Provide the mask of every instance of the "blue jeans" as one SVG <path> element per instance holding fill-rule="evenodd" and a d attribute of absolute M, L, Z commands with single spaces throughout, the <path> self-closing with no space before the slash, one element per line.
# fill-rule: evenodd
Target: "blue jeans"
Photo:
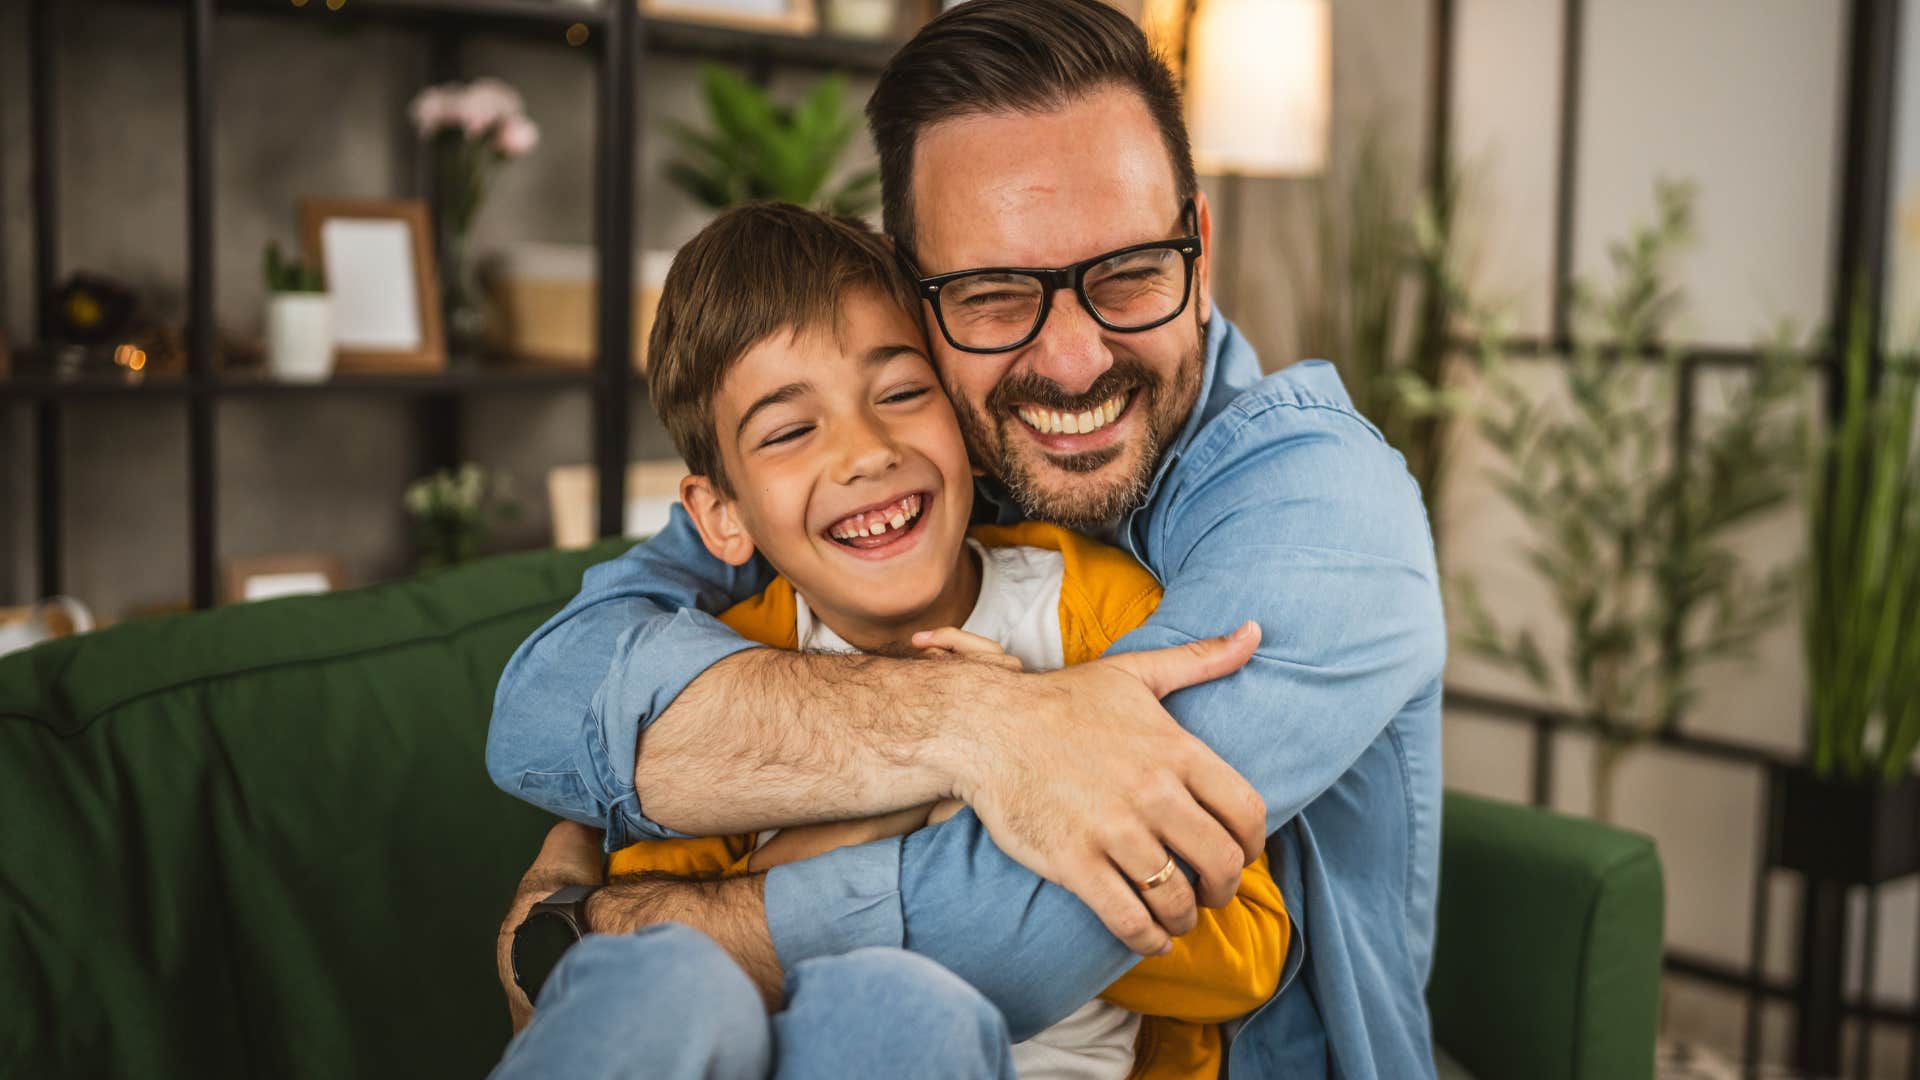
<path fill-rule="evenodd" d="M 786 1010 L 769 1018 L 757 990 L 733 960 L 710 938 L 683 925 L 665 924 L 627 935 L 590 935 L 569 950 L 542 988 L 532 1022 L 509 1044 L 493 1078 L 632 1078 L 652 1080 L 813 1080 L 896 1077 L 1014 1080 L 1008 1033 L 1000 1012 L 969 985 L 934 962 L 903 950 L 877 947 L 800 962 L 785 978 Z"/>

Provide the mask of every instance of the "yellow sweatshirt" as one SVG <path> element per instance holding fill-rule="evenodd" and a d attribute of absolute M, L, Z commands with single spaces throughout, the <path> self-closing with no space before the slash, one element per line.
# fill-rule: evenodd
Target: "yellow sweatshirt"
<path fill-rule="evenodd" d="M 1105 1001 L 1143 1015 L 1131 1080 L 1214 1080 L 1224 1058 L 1219 1024 L 1259 1008 L 1275 991 L 1290 942 L 1291 924 L 1264 854 L 1244 870 L 1236 898 L 1222 909 L 1200 908 L 1195 930 L 1176 939 L 1169 955 L 1145 958 L 1100 995 Z M 1114 641 L 1141 624 L 1157 607 L 1162 591 L 1152 575 L 1125 553 L 1049 524 L 1029 523 L 1013 526 L 976 526 L 969 534 L 987 547 L 1028 546 L 1060 551 L 1065 566 L 1058 609 L 1064 660 L 1069 665 L 1099 658 Z M 749 835 L 643 842 L 612 853 L 609 877 L 653 870 L 691 877 L 729 876 L 746 871 L 756 837 Z M 763 593 L 728 610 L 721 619 L 745 638 L 778 648 L 797 648 L 795 595 L 790 582 L 778 577 Z"/>

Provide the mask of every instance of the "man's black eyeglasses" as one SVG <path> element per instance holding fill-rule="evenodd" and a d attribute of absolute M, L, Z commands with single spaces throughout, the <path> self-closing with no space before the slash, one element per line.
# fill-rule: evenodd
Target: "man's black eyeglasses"
<path fill-rule="evenodd" d="M 1141 332 L 1164 324 L 1181 314 L 1190 298 L 1194 261 L 1201 251 L 1193 199 L 1186 201 L 1179 216 L 1189 235 L 1124 247 L 1063 268 L 987 267 L 923 277 L 907 255 L 901 256 L 921 295 L 931 302 L 941 332 L 955 349 L 976 353 L 998 353 L 1017 349 L 1032 341 L 1045 323 L 1055 291 L 1071 287 L 1083 307 L 1102 327 L 1115 332 Z"/>

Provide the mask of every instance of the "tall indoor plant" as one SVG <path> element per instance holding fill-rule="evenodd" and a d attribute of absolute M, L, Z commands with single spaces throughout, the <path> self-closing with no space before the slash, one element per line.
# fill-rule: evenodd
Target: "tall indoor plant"
<path fill-rule="evenodd" d="M 1457 270 L 1457 225 L 1462 185 L 1459 176 L 1448 170 L 1433 189 L 1415 193 L 1403 178 L 1414 172 L 1408 163 L 1392 160 L 1382 126 L 1374 123 L 1361 134 L 1359 153 L 1342 187 L 1321 187 L 1312 205 L 1311 243 L 1292 235 L 1283 238 L 1279 249 L 1287 254 L 1297 331 L 1292 356 L 1328 358 L 1337 365 L 1356 406 L 1403 456 L 1420 487 L 1437 534 L 1451 425 L 1465 404 L 1451 382 L 1453 312 L 1467 301 Z"/>
<path fill-rule="evenodd" d="M 1804 426 L 1795 403 L 1803 381 L 1789 349 L 1773 348 L 1721 414 L 1700 424 L 1690 446 L 1676 450 L 1669 437 L 1683 373 L 1682 354 L 1661 344 L 1680 299 L 1668 283 L 1667 262 L 1691 234 L 1691 192 L 1680 185 L 1659 187 L 1659 219 L 1610 251 L 1615 280 L 1610 291 L 1576 290 L 1577 338 L 1565 363 L 1555 364 L 1568 403 L 1556 407 L 1520 384 L 1507 363 L 1497 334 L 1482 316 L 1479 371 L 1492 404 L 1477 417 L 1478 430 L 1504 461 L 1496 477 L 1499 493 L 1523 518 L 1533 534 L 1526 561 L 1549 588 L 1568 643 L 1561 667 L 1599 739 L 1594 760 L 1594 813 L 1611 818 L 1613 775 L 1626 752 L 1640 739 L 1673 723 L 1693 692 L 1697 668 L 1707 659 L 1738 654 L 1785 609 L 1793 576 L 1784 566 L 1762 574 L 1747 567 L 1731 543 L 1732 530 L 1787 502 L 1804 460 Z M 1470 578 L 1453 581 L 1454 608 L 1463 618 L 1462 642 L 1470 651 L 1516 667 L 1544 690 L 1559 682 L 1530 629 L 1501 627 L 1482 603 Z M 1647 373 L 1654 374 L 1651 402 L 1644 394 Z"/>
<path fill-rule="evenodd" d="M 1837 376 L 1842 380 L 1840 411 L 1824 445 L 1813 476 L 1803 641 L 1809 681 L 1810 765 L 1824 779 L 1892 784 L 1908 778 L 1920 737 L 1920 438 L 1915 429 L 1920 380 L 1912 355 L 1893 361 L 1876 388 L 1869 370 L 1871 332 L 1865 315 L 1855 314 Z"/>

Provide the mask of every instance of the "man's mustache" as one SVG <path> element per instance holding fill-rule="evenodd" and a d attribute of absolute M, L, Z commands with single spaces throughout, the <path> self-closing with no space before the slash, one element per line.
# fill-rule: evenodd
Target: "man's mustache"
<path fill-rule="evenodd" d="M 1141 387 L 1152 388 L 1158 384 L 1158 377 L 1147 365 L 1132 357 L 1116 357 L 1112 366 L 1100 374 L 1085 392 L 1070 395 L 1059 384 L 1031 372 L 1010 372 L 989 394 L 985 402 L 990 413 L 1004 414 L 1020 403 L 1062 412 L 1087 411 L 1117 395 Z"/>

